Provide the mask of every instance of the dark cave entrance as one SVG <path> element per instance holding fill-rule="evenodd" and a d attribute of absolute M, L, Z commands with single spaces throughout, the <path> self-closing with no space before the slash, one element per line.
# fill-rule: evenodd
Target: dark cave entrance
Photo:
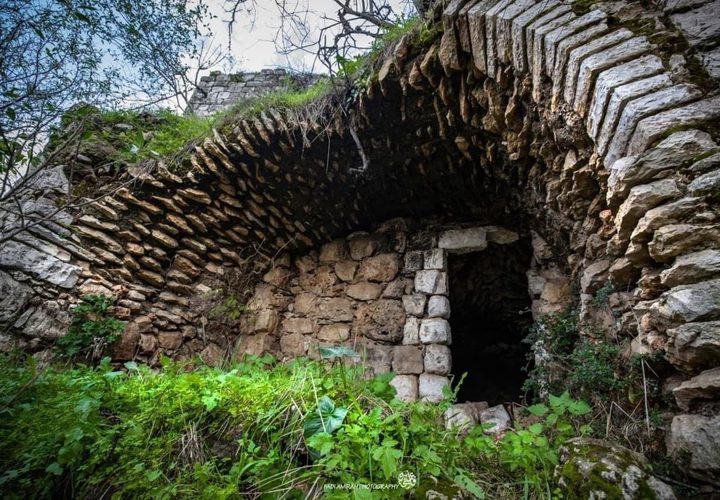
<path fill-rule="evenodd" d="M 449 269 L 451 313 L 450 320 L 452 336 L 452 371 L 455 382 L 459 381 L 463 373 L 468 373 L 458 393 L 458 402 L 473 401 L 487 401 L 491 406 L 505 402 L 518 401 L 522 395 L 521 388 L 526 378 L 528 345 L 522 342 L 532 322 L 526 272 L 530 265 L 531 251 L 529 242 L 521 240 L 508 246 L 491 244 L 483 251 L 459 255 L 449 255 Z"/>

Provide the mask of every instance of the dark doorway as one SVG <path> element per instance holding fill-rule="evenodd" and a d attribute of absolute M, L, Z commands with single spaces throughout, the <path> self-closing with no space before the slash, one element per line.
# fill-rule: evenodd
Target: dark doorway
<path fill-rule="evenodd" d="M 508 245 L 490 245 L 483 251 L 449 257 L 449 267 L 452 345 L 452 372 L 458 382 L 463 373 L 468 373 L 458 393 L 458 402 L 471 401 L 486 401 L 491 405 L 518 400 L 521 396 L 521 388 L 526 377 L 527 355 L 530 347 L 522 342 L 532 322 L 526 272 L 529 267 L 531 252 L 528 242 L 522 240 Z"/>

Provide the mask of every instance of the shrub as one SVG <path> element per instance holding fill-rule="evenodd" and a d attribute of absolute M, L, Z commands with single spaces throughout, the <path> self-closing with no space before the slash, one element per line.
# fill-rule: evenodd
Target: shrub
<path fill-rule="evenodd" d="M 80 304 L 73 311 L 73 318 L 70 326 L 65 336 L 59 338 L 55 345 L 56 349 L 61 356 L 74 357 L 83 354 L 89 357 L 96 352 L 102 352 L 105 346 L 111 344 L 118 339 L 124 328 L 124 323 L 108 314 L 108 309 L 112 304 L 112 299 L 99 295 L 86 295 L 81 298 Z"/>

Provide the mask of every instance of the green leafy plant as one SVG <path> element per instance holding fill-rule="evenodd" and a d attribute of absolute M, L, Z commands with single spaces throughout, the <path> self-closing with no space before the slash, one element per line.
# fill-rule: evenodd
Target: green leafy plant
<path fill-rule="evenodd" d="M 64 336 L 59 338 L 55 345 L 56 350 L 63 356 L 72 357 L 82 354 L 91 355 L 93 351 L 101 351 L 103 347 L 116 341 L 124 329 L 124 323 L 108 314 L 108 309 L 112 304 L 112 299 L 101 295 L 86 295 L 81 298 L 80 304 L 73 310 L 73 317 L 70 327 Z"/>

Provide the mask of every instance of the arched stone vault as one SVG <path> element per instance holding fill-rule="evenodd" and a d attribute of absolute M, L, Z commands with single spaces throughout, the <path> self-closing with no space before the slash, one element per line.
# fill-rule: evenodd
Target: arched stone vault
<path fill-rule="evenodd" d="M 395 217 L 442 217 L 447 221 L 499 225 L 549 242 L 556 271 L 578 283 L 582 319 L 633 338 L 632 352 L 662 352 L 676 368 L 692 375 L 719 364 L 720 296 L 717 208 L 719 148 L 715 141 L 720 105 L 716 82 L 668 69 L 669 54 L 599 9 L 576 15 L 572 3 L 499 0 L 452 0 L 435 17 L 443 28 L 441 37 L 423 47 L 411 33 L 389 48 L 377 64 L 375 75 L 354 100 L 342 94 L 320 115 L 269 109 L 256 116 L 227 124 L 194 150 L 186 173 L 172 173 L 161 165 L 149 172 L 135 173 L 138 182 L 77 215 L 71 234 L 61 238 L 38 235 L 62 250 L 55 257 L 71 279 L 43 291 L 46 300 L 25 300 L 23 316 L 9 318 L 12 330 L 30 332 L 56 309 L 65 309 L 79 293 L 104 290 L 117 296 L 118 312 L 132 325 L 115 351 L 117 358 L 136 356 L 142 336 L 193 329 L 196 319 L 188 306 L 205 276 L 244 264 L 248 248 L 270 259 L 284 253 L 297 255 L 349 233 Z M 611 279 L 617 291 L 612 313 L 594 309 L 591 298 Z M 175 333 L 150 345 L 162 352 L 177 353 L 193 334 Z M 44 277 L 30 270 L 30 286 L 41 284 Z M 12 272 L 23 272 L 22 262 Z"/>

